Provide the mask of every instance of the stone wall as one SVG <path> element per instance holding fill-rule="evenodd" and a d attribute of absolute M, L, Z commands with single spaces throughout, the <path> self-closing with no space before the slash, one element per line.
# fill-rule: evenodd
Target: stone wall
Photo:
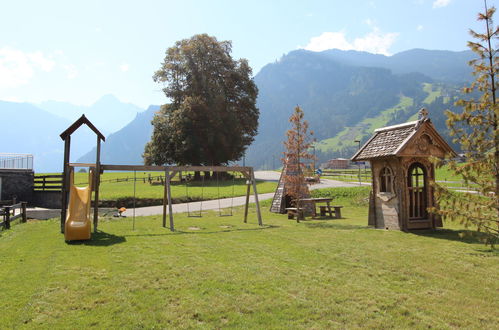
<path fill-rule="evenodd" d="M 39 207 L 54 209 L 61 209 L 61 202 L 62 192 L 58 191 L 33 191 L 32 205 Z"/>
<path fill-rule="evenodd" d="M 13 196 L 16 196 L 17 201 L 27 201 L 29 204 L 32 200 L 34 180 L 34 172 L 30 170 L 2 169 L 0 169 L 1 186 L 0 193 L 0 200 L 11 200 Z"/>

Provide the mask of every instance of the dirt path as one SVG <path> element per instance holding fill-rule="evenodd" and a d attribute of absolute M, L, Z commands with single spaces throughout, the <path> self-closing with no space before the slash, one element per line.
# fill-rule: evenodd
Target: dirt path
<path fill-rule="evenodd" d="M 173 204 L 173 213 L 182 213 L 190 211 L 194 213 L 199 212 L 200 209 L 205 210 L 215 210 L 227 208 L 234 206 L 241 206 L 245 204 L 245 196 L 228 198 L 217 200 L 212 200 L 200 202 L 183 203 L 179 204 Z M 358 186 L 358 184 L 326 179 L 322 179 L 321 183 L 310 186 L 310 190 L 318 189 L 340 187 L 353 187 Z M 163 214 L 163 205 L 160 206 L 153 206 L 137 208 L 135 210 L 135 216 L 145 216 Z M 255 177 L 257 180 L 270 181 L 278 181 L 281 173 L 272 171 L 255 171 Z M 270 199 L 274 197 L 274 193 L 269 193 L 259 194 L 259 201 Z M 123 214 L 128 217 L 133 216 L 133 209 L 129 209 Z M 254 196 L 250 196 L 250 203 L 254 203 Z"/>

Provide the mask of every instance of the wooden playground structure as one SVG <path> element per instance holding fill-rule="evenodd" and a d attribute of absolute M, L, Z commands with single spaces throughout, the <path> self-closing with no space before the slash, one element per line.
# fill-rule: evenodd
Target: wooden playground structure
<path fill-rule="evenodd" d="M 171 190 L 171 180 L 178 174 L 185 172 L 240 172 L 246 179 L 246 194 L 244 218 L 244 222 L 247 222 L 250 195 L 252 187 L 255 200 L 258 223 L 261 227 L 263 225 L 253 168 L 246 166 L 158 166 L 136 165 L 121 165 L 101 164 L 100 159 L 101 141 L 105 141 L 105 137 L 97 129 L 83 114 L 81 117 L 60 135 L 65 144 L 64 151 L 63 181 L 62 188 L 61 227 L 61 233 L 65 232 L 65 224 L 68 213 L 68 194 L 70 190 L 71 182 L 70 176 L 76 167 L 86 167 L 92 169 L 93 175 L 92 190 L 94 193 L 93 206 L 94 204 L 93 221 L 93 228 L 96 233 L 98 226 L 98 220 L 100 175 L 105 171 L 148 171 L 163 172 L 165 179 L 163 197 L 163 220 L 162 224 L 166 229 L 167 223 L 167 207 L 168 205 L 169 223 L 169 230 L 174 231 L 174 221 Z M 70 153 L 71 136 L 82 124 L 86 124 L 97 136 L 96 163 L 69 163 Z"/>

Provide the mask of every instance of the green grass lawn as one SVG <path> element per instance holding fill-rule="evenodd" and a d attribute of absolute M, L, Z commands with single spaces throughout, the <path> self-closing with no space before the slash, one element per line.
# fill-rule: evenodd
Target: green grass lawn
<path fill-rule="evenodd" d="M 246 194 L 246 179 L 234 179 L 220 180 L 192 181 L 187 183 L 178 181 L 178 175 L 172 182 L 171 188 L 172 198 L 184 200 L 188 197 L 195 200 L 204 199 L 204 200 L 242 196 Z M 134 195 L 134 172 L 106 172 L 101 175 L 100 196 L 100 200 L 114 200 L 126 198 L 132 198 Z M 157 172 L 136 172 L 136 179 L 135 194 L 137 199 L 162 199 L 164 194 L 164 186 L 160 184 L 159 180 L 153 179 L 154 186 L 147 181 L 144 183 L 143 178 L 147 179 L 149 175 L 156 177 L 163 173 Z M 257 189 L 258 193 L 263 193 L 274 192 L 277 185 L 277 182 L 271 182 L 257 181 Z M 86 186 L 88 183 L 88 173 L 75 173 L 75 183 L 79 186 Z M 130 181 L 125 181 L 115 182 L 118 178 L 123 180 L 127 179 Z"/>
<path fill-rule="evenodd" d="M 134 231 L 131 218 L 103 218 L 100 222 L 100 232 L 87 242 L 66 245 L 60 232 L 58 219 L 14 225 L 11 230 L 0 232 L 0 323 L 2 328 L 219 328 L 223 327 L 263 329 L 270 328 L 457 328 L 493 329 L 499 324 L 499 254 L 470 239 L 462 240 L 459 235 L 463 231 L 453 226 L 434 232 L 422 231 L 411 233 L 371 229 L 367 227 L 367 208 L 361 198 L 366 193 L 358 188 L 337 193 L 337 202 L 345 206 L 342 220 L 309 220 L 299 223 L 288 220 L 286 216 L 268 213 L 269 200 L 262 204 L 265 227 L 258 227 L 253 206 L 248 224 L 242 223 L 242 208 L 238 209 L 234 217 L 217 217 L 215 213 L 207 212 L 203 218 L 189 218 L 184 215 L 175 215 L 176 233 L 161 227 L 161 216 L 137 218 Z"/>

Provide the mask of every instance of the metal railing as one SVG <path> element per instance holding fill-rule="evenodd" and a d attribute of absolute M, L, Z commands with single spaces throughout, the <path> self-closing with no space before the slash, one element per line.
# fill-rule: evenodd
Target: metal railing
<path fill-rule="evenodd" d="M 18 169 L 33 170 L 33 154 L 20 154 L 4 153 L 0 153 L 0 169 Z"/>

